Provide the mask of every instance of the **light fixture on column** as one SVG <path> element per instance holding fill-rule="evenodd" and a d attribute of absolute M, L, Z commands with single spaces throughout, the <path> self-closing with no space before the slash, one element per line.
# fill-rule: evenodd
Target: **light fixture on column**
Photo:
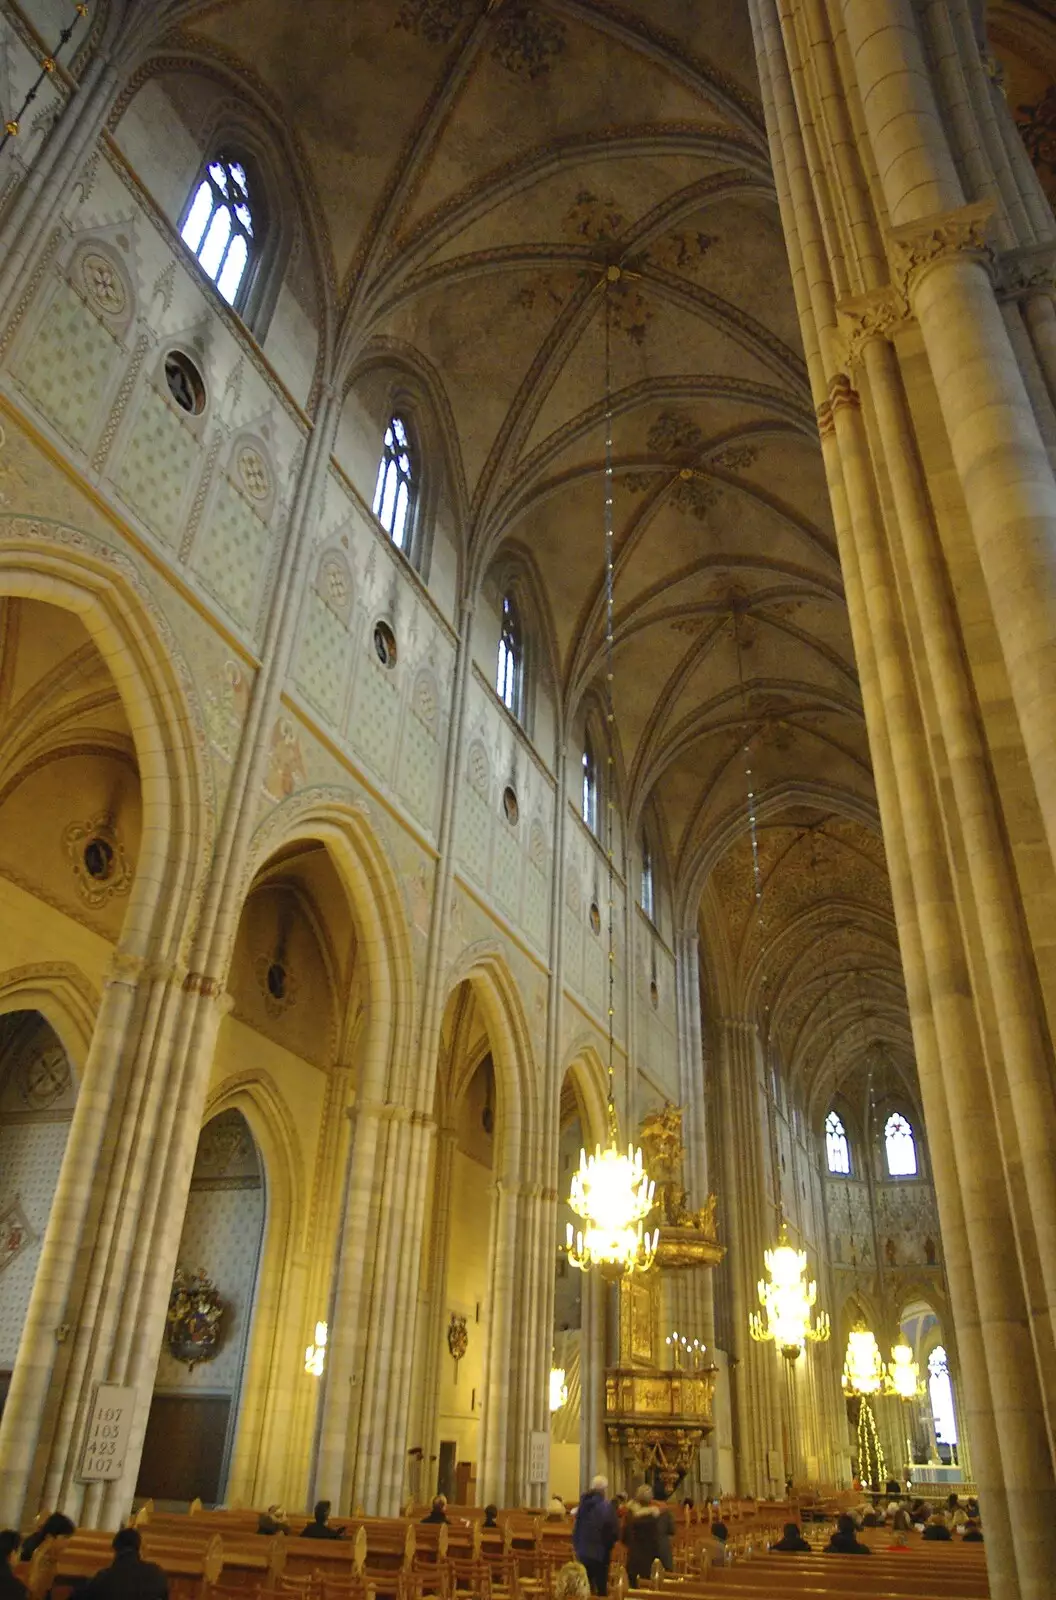
<path fill-rule="evenodd" d="M 552 1365 L 549 1376 L 549 1411 L 554 1413 L 563 1408 L 568 1400 L 568 1389 L 565 1369 Z"/>
<path fill-rule="evenodd" d="M 786 1223 L 782 1223 L 776 1247 L 764 1253 L 764 1265 L 770 1279 L 758 1281 L 758 1296 L 766 1318 L 757 1312 L 749 1315 L 750 1336 L 757 1342 L 774 1342 L 788 1361 L 796 1361 L 808 1342 L 826 1342 L 832 1333 L 828 1313 L 821 1312 L 814 1319 L 813 1312 L 817 1297 L 817 1282 L 806 1278 L 808 1260 L 806 1251 L 797 1251 L 790 1243 Z"/>
<path fill-rule="evenodd" d="M 328 1336 L 328 1324 L 324 1321 L 318 1321 L 315 1327 L 315 1342 L 307 1347 L 305 1353 L 305 1373 L 320 1378 L 324 1372 L 326 1351 Z"/>
<path fill-rule="evenodd" d="M 605 542 L 607 783 L 606 788 L 606 848 L 608 868 L 608 1146 L 603 1150 L 600 1144 L 589 1158 L 581 1149 L 580 1164 L 572 1179 L 569 1206 L 585 1225 L 579 1231 L 569 1222 L 566 1245 L 569 1262 L 580 1270 L 596 1269 L 605 1277 L 620 1278 L 652 1267 L 660 1231 L 645 1232 L 645 1222 L 654 1205 L 654 1185 L 645 1170 L 641 1150 L 629 1145 L 625 1153 L 621 1150 L 614 1098 L 614 1007 L 615 985 L 614 916 L 614 757 L 615 721 L 613 688 L 614 626 L 613 446 L 612 441 L 610 287 L 621 279 L 621 268 L 610 264 L 603 279 L 605 346 L 605 401 L 604 538 Z"/>
<path fill-rule="evenodd" d="M 665 1338 L 665 1344 L 671 1351 L 674 1370 L 688 1369 L 698 1370 L 703 1363 L 706 1355 L 706 1345 L 700 1340 L 674 1331 Z"/>

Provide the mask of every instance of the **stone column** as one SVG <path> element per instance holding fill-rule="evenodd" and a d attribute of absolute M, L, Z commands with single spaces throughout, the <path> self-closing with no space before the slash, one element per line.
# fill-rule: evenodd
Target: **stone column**
<path fill-rule="evenodd" d="M 676 937 L 676 995 L 680 1099 L 683 1110 L 683 1136 L 686 1153 L 684 1176 L 692 1207 L 703 1207 L 708 1199 L 707 1131 L 704 1110 L 703 1032 L 701 1012 L 699 936 L 694 932 L 683 932 Z M 685 1294 L 687 1310 L 694 1336 L 702 1339 L 711 1352 L 715 1342 L 713 1277 L 710 1269 L 692 1269 L 686 1273 Z"/>
<path fill-rule="evenodd" d="M 78 1366 L 79 1318 L 77 1278 L 93 1251 L 93 1233 L 101 1227 L 106 1185 L 99 1180 L 112 1171 L 118 1193 L 121 1177 L 116 1152 L 106 1153 L 106 1133 L 121 1117 L 122 1103 L 133 1093 L 138 1071 L 125 1052 L 150 1002 L 153 985 L 135 959 L 126 962 L 118 953 L 106 983 L 76 1105 L 0 1429 L 0 1521 L 16 1527 L 23 1522 L 26 1505 L 32 1506 L 49 1456 L 70 1441 L 57 1437 L 48 1402 L 54 1384 L 65 1385 L 72 1367 Z M 55 1330 L 64 1324 L 73 1326 L 73 1341 L 57 1345 Z"/>
<path fill-rule="evenodd" d="M 524 1193 L 518 1181 L 500 1178 L 495 1181 L 492 1206 L 492 1232 L 487 1299 L 490 1314 L 481 1429 L 481 1456 L 478 1472 L 478 1487 L 481 1498 L 501 1505 L 525 1504 L 527 1487 L 519 1470 L 517 1443 L 513 1436 L 517 1372 L 512 1368 L 518 1321 L 517 1306 L 520 1275 L 518 1264 L 518 1244 L 523 1224 Z"/>
<path fill-rule="evenodd" d="M 433 1458 L 438 1456 L 439 1439 L 438 1408 L 446 1302 L 445 1298 L 450 1240 L 450 1212 L 453 1163 L 458 1141 L 455 1128 L 443 1127 L 437 1129 L 430 1200 L 428 1257 L 424 1267 L 418 1318 L 421 1357 L 417 1385 L 420 1407 L 420 1421 L 413 1443 L 422 1447 L 424 1470 L 428 1475 Z"/>
<path fill-rule="evenodd" d="M 770 1453 L 782 1450 L 780 1358 L 772 1345 L 757 1345 L 748 1332 L 749 1313 L 758 1308 L 756 1283 L 764 1274 L 763 1252 L 774 1242 L 765 1223 L 761 1201 L 765 1179 L 758 1125 L 757 1056 L 759 1048 L 756 1025 L 746 1020 L 726 1018 L 718 1024 L 717 1054 L 723 1141 L 723 1194 L 727 1201 L 723 1216 L 733 1327 L 729 1357 L 733 1373 L 734 1430 L 739 1494 L 766 1495 L 771 1492 Z"/>
<path fill-rule="evenodd" d="M 885 826 L 885 842 L 913 1029 L 917 1068 L 926 1120 L 952 1301 L 964 1344 L 966 1366 L 970 1361 L 974 1402 L 972 1429 L 981 1456 L 980 1487 L 987 1501 L 989 1565 L 996 1592 L 1014 1597 L 1019 1593 L 1008 1496 L 1002 1477 L 1001 1450 L 990 1391 L 969 1234 L 951 1128 L 951 1108 L 942 1079 L 941 1057 L 905 823 L 898 798 L 888 712 L 878 685 L 876 653 L 866 614 L 856 541 L 850 536 L 848 498 L 831 418 L 822 417 L 822 435 L 863 694 L 879 803 Z"/>
<path fill-rule="evenodd" d="M 614 1493 L 618 1486 L 611 1479 L 609 1451 L 604 1418 L 604 1372 L 608 1363 L 607 1340 L 607 1312 L 608 1286 L 596 1272 L 583 1276 L 580 1351 L 581 1373 L 580 1482 L 582 1489 L 588 1488 L 594 1475 L 610 1476 L 610 1491 Z"/>

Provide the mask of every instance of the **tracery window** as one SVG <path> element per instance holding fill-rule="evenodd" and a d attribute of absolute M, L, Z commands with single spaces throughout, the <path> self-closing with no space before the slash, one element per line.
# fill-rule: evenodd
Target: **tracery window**
<path fill-rule="evenodd" d="M 837 1174 L 849 1175 L 850 1171 L 849 1141 L 842 1120 L 835 1111 L 831 1111 L 826 1118 L 825 1127 L 826 1157 L 828 1172 Z"/>
<path fill-rule="evenodd" d="M 394 414 L 386 426 L 372 509 L 396 546 L 409 556 L 419 489 L 415 452 L 407 422 L 398 414 Z"/>
<path fill-rule="evenodd" d="M 641 906 L 644 913 L 650 920 L 655 922 L 655 890 L 653 861 L 648 840 L 643 837 L 642 844 L 641 869 Z"/>
<path fill-rule="evenodd" d="M 888 1117 L 885 1127 L 885 1144 L 888 1171 L 891 1177 L 916 1176 L 918 1169 L 915 1142 L 911 1126 L 905 1118 L 896 1112 Z"/>
<path fill-rule="evenodd" d="M 940 1344 L 932 1350 L 928 1359 L 928 1383 L 936 1440 L 940 1444 L 956 1446 L 958 1442 L 955 1407 L 946 1351 Z"/>
<path fill-rule="evenodd" d="M 598 807 L 597 775 L 595 757 L 589 734 L 585 739 L 582 757 L 582 788 L 581 813 L 583 821 L 592 832 L 597 833 Z"/>
<path fill-rule="evenodd" d="M 524 696 L 524 649 L 519 615 L 513 595 L 505 594 L 502 603 L 502 617 L 497 662 L 496 692 L 503 704 L 518 720 L 522 720 Z"/>
<path fill-rule="evenodd" d="M 181 230 L 181 236 L 195 256 L 202 270 L 228 304 L 237 309 L 248 286 L 250 266 L 257 246 L 250 186 L 244 164 L 230 155 L 220 154 L 207 165 L 188 208 Z"/>

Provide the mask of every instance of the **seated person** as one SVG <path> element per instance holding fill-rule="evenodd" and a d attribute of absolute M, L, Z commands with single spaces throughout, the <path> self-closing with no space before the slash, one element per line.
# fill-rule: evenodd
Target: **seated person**
<path fill-rule="evenodd" d="M 142 1600 L 168 1600 L 168 1584 L 166 1576 L 160 1567 L 141 1558 L 141 1535 L 136 1527 L 126 1527 L 115 1533 L 112 1542 L 114 1557 L 110 1566 L 102 1568 L 89 1581 L 83 1591 L 85 1600 Z"/>
<path fill-rule="evenodd" d="M 961 1506 L 957 1493 L 951 1493 L 948 1497 L 946 1507 L 946 1516 L 947 1526 L 952 1530 L 964 1526 L 967 1520 L 967 1514 Z"/>
<path fill-rule="evenodd" d="M 18 1558 L 22 1541 L 20 1533 L 16 1530 L 0 1530 L 0 1600 L 27 1600 L 28 1590 L 12 1569 Z"/>
<path fill-rule="evenodd" d="M 499 1526 L 497 1521 L 498 1509 L 494 1504 L 490 1504 L 485 1507 L 485 1514 L 483 1523 L 483 1527 L 493 1529 Z"/>
<path fill-rule="evenodd" d="M 273 1504 L 267 1508 L 266 1512 L 261 1514 L 258 1522 L 257 1533 L 263 1535 L 272 1536 L 281 1533 L 289 1535 L 290 1529 L 286 1522 L 286 1511 L 281 1505 Z"/>
<path fill-rule="evenodd" d="M 342 1537 L 342 1530 L 330 1526 L 329 1522 L 331 1507 L 331 1501 L 318 1501 L 314 1507 L 313 1520 L 302 1530 L 301 1537 L 319 1539 L 337 1539 Z"/>
<path fill-rule="evenodd" d="M 826 1553 L 871 1554 L 869 1546 L 857 1540 L 857 1530 L 853 1516 L 845 1513 L 839 1517 L 836 1530 L 832 1535 L 826 1549 Z"/>
<path fill-rule="evenodd" d="M 969 1517 L 964 1528 L 962 1542 L 984 1542 L 984 1536 L 978 1518 Z"/>
<path fill-rule="evenodd" d="M 905 1506 L 892 1502 L 888 1507 L 888 1522 L 894 1531 L 902 1533 L 908 1532 L 912 1526 L 912 1519 L 909 1511 Z"/>
<path fill-rule="evenodd" d="M 923 1530 L 922 1539 L 928 1541 L 950 1542 L 952 1538 L 951 1532 L 945 1516 L 941 1510 L 936 1510 L 931 1516 Z"/>
<path fill-rule="evenodd" d="M 771 1551 L 810 1553 L 811 1545 L 804 1539 L 797 1523 L 789 1522 L 785 1524 L 782 1538 L 770 1546 Z"/>
<path fill-rule="evenodd" d="M 21 1561 L 28 1562 L 39 1547 L 48 1539 L 67 1539 L 75 1533 L 75 1525 L 69 1517 L 59 1512 L 54 1512 L 22 1542 Z"/>
<path fill-rule="evenodd" d="M 447 1498 L 441 1494 L 434 1498 L 430 1512 L 421 1520 L 422 1524 L 447 1524 L 449 1520 L 446 1514 Z"/>
<path fill-rule="evenodd" d="M 555 1575 L 553 1582 L 553 1600 L 590 1600 L 591 1593 L 587 1571 L 579 1561 L 570 1561 L 560 1568 Z"/>
<path fill-rule="evenodd" d="M 716 1520 L 711 1524 L 709 1536 L 702 1543 L 707 1565 L 718 1566 L 726 1566 L 728 1559 L 727 1543 L 728 1537 L 728 1527 L 722 1520 Z"/>

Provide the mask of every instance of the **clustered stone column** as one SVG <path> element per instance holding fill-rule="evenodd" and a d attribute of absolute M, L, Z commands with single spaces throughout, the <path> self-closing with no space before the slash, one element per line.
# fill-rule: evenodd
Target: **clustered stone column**
<path fill-rule="evenodd" d="M 921 6 L 906 0 L 750 0 L 774 167 L 834 511 L 894 894 L 957 1333 L 967 1420 L 984 1508 L 994 1597 L 1041 1597 L 1052 1583 L 1047 1547 L 1056 1500 L 1052 1443 L 1056 1250 L 1056 1110 L 1052 1065 L 1052 964 L 1038 960 L 1053 938 L 1056 664 L 1056 485 L 1047 446 L 1052 440 L 1053 219 L 981 53 L 968 0 Z"/>

